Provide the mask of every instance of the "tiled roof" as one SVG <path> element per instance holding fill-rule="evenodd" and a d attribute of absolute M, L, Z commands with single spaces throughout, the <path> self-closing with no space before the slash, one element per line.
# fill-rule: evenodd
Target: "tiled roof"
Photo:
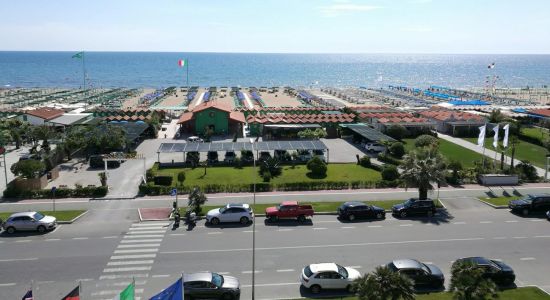
<path fill-rule="evenodd" d="M 339 111 L 339 109 L 335 107 L 324 106 L 320 106 L 318 107 L 257 107 L 252 109 L 244 108 L 246 107 L 237 108 L 238 111 L 243 111 L 243 112 L 247 111 L 254 112 L 254 111 L 261 112 L 274 112 L 295 111 Z"/>
<path fill-rule="evenodd" d="M 202 103 L 201 104 L 193 108 L 192 111 L 193 112 L 195 113 L 198 112 L 211 108 L 217 109 L 222 111 L 229 112 L 229 113 L 233 111 L 230 107 L 224 104 L 216 102 L 217 101 L 210 101 Z"/>
<path fill-rule="evenodd" d="M 30 115 L 46 120 L 51 120 L 55 118 L 59 117 L 65 113 L 65 111 L 59 109 L 46 107 L 42 107 L 33 110 L 29 110 L 25 112 L 26 114 Z"/>
<path fill-rule="evenodd" d="M 353 122 L 355 115 L 353 114 L 334 114 L 330 115 L 324 114 L 288 114 L 284 115 L 270 116 L 262 115 L 254 116 L 250 115 L 246 118 L 248 123 L 271 124 L 279 124 L 283 123 L 290 124 L 304 124 L 327 123 L 349 123 Z"/>
<path fill-rule="evenodd" d="M 246 122 L 244 114 L 242 112 L 232 111 L 229 116 L 230 119 L 243 123 L 245 123 Z"/>
<path fill-rule="evenodd" d="M 178 124 L 181 124 L 189 121 L 192 120 L 193 116 L 193 113 L 191 112 L 186 112 L 182 114 L 179 119 Z"/>
<path fill-rule="evenodd" d="M 392 117 L 390 118 L 384 118 L 378 119 L 379 124 L 380 123 L 409 123 L 407 124 L 416 123 L 431 123 L 428 119 L 424 118 L 410 117 L 398 118 L 400 117 Z"/>
<path fill-rule="evenodd" d="M 536 109 L 534 110 L 529 110 L 528 113 L 534 114 L 547 117 L 550 117 L 550 109 Z"/>
<path fill-rule="evenodd" d="M 363 112 L 358 115 L 360 119 L 375 118 L 373 119 L 388 118 L 395 118 L 412 117 L 414 116 L 410 113 L 402 112 L 371 112 L 367 113 Z"/>
<path fill-rule="evenodd" d="M 419 114 L 424 117 L 441 121 L 484 121 L 485 118 L 479 115 L 469 113 L 465 112 L 461 112 L 448 110 L 442 110 L 429 110 L 420 112 Z"/>

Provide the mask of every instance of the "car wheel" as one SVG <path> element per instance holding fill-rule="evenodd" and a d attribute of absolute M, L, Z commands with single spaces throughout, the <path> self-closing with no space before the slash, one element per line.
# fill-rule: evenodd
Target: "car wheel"
<path fill-rule="evenodd" d="M 276 216 L 270 216 L 269 219 L 270 222 L 277 222 L 278 221 L 278 217 Z"/>
<path fill-rule="evenodd" d="M 318 285 L 312 285 L 310 288 L 310 290 L 313 294 L 317 294 L 321 292 L 321 287 Z"/>
<path fill-rule="evenodd" d="M 523 209 L 522 212 L 523 215 L 526 216 L 529 214 L 529 210 L 527 209 Z"/>
<path fill-rule="evenodd" d="M 249 220 L 247 217 L 241 217 L 240 219 L 240 223 L 244 225 L 244 224 L 248 224 Z"/>
<path fill-rule="evenodd" d="M 226 300 L 232 300 L 234 299 L 233 295 L 229 294 L 230 293 L 226 293 L 222 295 L 221 299 Z"/>
<path fill-rule="evenodd" d="M 427 213 L 427 217 L 431 218 L 433 216 L 433 212 L 432 211 L 428 211 Z"/>
<path fill-rule="evenodd" d="M 303 223 L 304 221 L 305 223 L 306 217 L 304 215 L 300 215 L 298 218 L 298 221 Z"/>
<path fill-rule="evenodd" d="M 217 218 L 212 218 L 210 222 L 212 225 L 218 225 L 220 222 L 221 221 Z"/>
<path fill-rule="evenodd" d="M 376 216 L 377 219 L 382 219 L 384 217 L 382 213 L 377 213 Z"/>
<path fill-rule="evenodd" d="M 350 221 L 354 221 L 355 220 L 355 216 L 352 214 L 351 213 L 348 217 L 349 222 Z"/>
<path fill-rule="evenodd" d="M 12 234 L 15 233 L 16 229 L 13 227 L 8 227 L 6 230 L 8 234 Z"/>
<path fill-rule="evenodd" d="M 403 211 L 400 213 L 400 217 L 403 218 L 407 217 L 407 212 Z"/>
<path fill-rule="evenodd" d="M 39 226 L 38 225 L 37 230 L 39 233 L 44 233 L 46 230 L 47 229 L 43 226 Z"/>

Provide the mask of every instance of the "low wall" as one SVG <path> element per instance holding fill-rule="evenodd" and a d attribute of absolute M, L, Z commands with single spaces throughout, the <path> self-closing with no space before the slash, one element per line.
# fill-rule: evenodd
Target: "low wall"
<path fill-rule="evenodd" d="M 518 185 L 519 183 L 519 179 L 518 175 L 512 175 L 490 174 L 486 174 L 484 175 L 479 175 L 479 181 L 481 185 L 485 185 L 487 186 L 494 185 L 498 186 L 503 185 Z"/>

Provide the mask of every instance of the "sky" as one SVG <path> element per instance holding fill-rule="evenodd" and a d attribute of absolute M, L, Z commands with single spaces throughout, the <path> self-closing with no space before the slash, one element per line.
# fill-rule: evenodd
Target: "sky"
<path fill-rule="evenodd" d="M 288 0 L 96 0 L 92 1 L 74 0 L 20 0 L 3 2 L 0 23 L 0 50 L 65 51 L 85 50 L 92 51 L 218 52 L 299 53 L 397 53 L 504 54 L 550 54 L 550 0 Z"/>

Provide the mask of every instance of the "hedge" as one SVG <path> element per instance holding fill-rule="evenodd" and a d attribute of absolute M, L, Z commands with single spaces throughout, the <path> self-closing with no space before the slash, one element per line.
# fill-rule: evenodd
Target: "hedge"
<path fill-rule="evenodd" d="M 401 164 L 401 160 L 397 159 L 392 156 L 385 153 L 380 153 L 379 155 L 378 153 L 377 160 L 379 161 L 391 164 L 396 165 L 396 166 Z"/>
<path fill-rule="evenodd" d="M 106 196 L 108 191 L 107 187 L 102 186 L 98 187 L 79 187 L 74 189 L 62 188 L 57 188 L 55 194 L 55 198 L 84 198 L 88 197 L 93 198 L 98 198 Z M 14 198 L 37 199 L 52 198 L 53 196 L 52 192 L 48 189 L 36 190 L 30 190 L 24 191 L 16 190 L 13 186 L 9 186 L 3 193 L 4 198 Z"/>

